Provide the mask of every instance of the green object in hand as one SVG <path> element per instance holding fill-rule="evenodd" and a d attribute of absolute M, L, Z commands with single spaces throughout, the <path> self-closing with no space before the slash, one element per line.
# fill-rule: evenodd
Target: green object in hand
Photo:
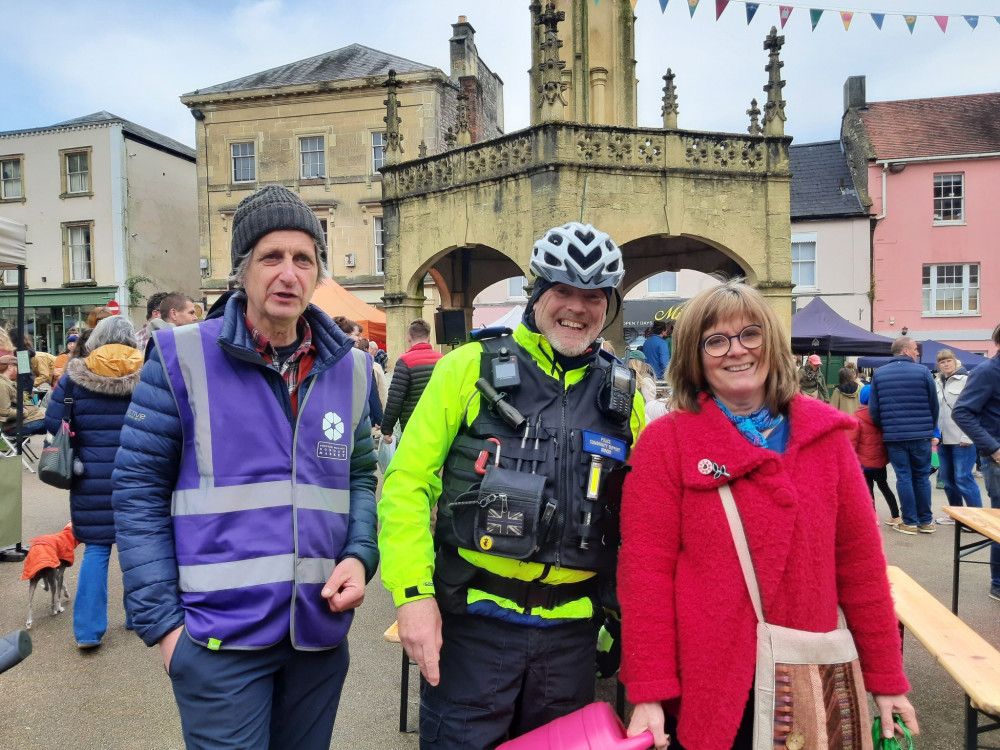
<path fill-rule="evenodd" d="M 903 735 L 902 741 L 896 736 L 888 738 L 882 737 L 882 723 L 880 717 L 875 718 L 872 729 L 872 735 L 874 750 L 914 750 L 914 745 L 911 734 L 909 730 L 898 714 L 893 714 L 893 721 L 902 729 Z"/>

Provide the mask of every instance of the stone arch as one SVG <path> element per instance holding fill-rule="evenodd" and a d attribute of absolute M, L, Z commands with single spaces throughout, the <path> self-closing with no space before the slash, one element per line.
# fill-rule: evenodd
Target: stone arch
<path fill-rule="evenodd" d="M 423 280 L 429 274 L 434 281 L 441 301 L 440 305 L 443 310 L 461 309 L 465 311 L 467 330 L 472 329 L 472 300 L 487 287 L 496 282 L 515 276 L 525 275 L 526 271 L 517 261 L 498 249 L 486 244 L 473 242 L 462 246 L 453 245 L 439 250 L 425 257 L 424 261 L 414 269 L 405 282 L 405 296 L 410 299 L 420 299 L 424 297 Z"/>
<path fill-rule="evenodd" d="M 682 236 L 646 235 L 621 244 L 626 271 L 622 294 L 626 294 L 652 276 L 665 271 L 693 270 L 712 275 L 718 275 L 728 278 L 736 276 L 743 276 L 752 284 L 758 282 L 758 274 L 749 260 L 730 248 L 708 238 L 687 235 Z"/>

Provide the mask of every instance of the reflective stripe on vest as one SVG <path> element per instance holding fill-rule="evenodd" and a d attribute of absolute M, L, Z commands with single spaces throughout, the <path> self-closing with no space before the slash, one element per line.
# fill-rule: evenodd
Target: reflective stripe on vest
<path fill-rule="evenodd" d="M 322 373 L 311 372 L 300 387 L 298 416 L 291 426 L 261 364 L 242 361 L 227 354 L 216 344 L 222 320 L 172 329 L 168 335 L 157 337 L 157 345 L 178 406 L 185 442 L 172 504 L 179 583 L 189 633 L 197 642 L 220 641 L 222 648 L 261 648 L 291 634 L 292 644 L 303 649 L 335 647 L 345 636 L 351 617 L 331 612 L 319 593 L 334 568 L 347 537 L 350 505 L 350 463 L 356 431 L 367 400 L 370 380 L 366 355 L 354 349 Z"/>

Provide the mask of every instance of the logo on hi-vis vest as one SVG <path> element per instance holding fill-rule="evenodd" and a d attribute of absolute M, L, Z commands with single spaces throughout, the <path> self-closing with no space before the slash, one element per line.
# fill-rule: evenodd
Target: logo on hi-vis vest
<path fill-rule="evenodd" d="M 327 412 L 324 416 L 322 424 L 323 434 L 331 441 L 339 441 L 344 435 L 345 427 L 342 418 L 334 412 Z M 334 460 L 347 460 L 347 446 L 337 442 L 329 442 L 320 440 L 317 444 L 317 457 Z"/>

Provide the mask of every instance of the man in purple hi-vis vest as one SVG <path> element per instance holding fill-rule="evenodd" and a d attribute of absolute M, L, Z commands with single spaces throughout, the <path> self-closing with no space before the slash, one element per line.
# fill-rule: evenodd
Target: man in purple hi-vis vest
<path fill-rule="evenodd" d="M 347 631 L 378 564 L 375 511 L 375 459 L 368 406 L 373 361 L 321 311 L 308 303 L 326 270 L 327 252 L 318 218 L 294 192 L 272 184 L 241 200 L 232 221 L 233 290 L 220 298 L 203 323 L 157 331 L 125 421 L 113 476 L 113 498 L 120 560 L 129 610 L 136 632 L 148 646 L 158 644 L 173 685 L 187 748 L 329 748 L 340 696 L 349 663 Z"/>

